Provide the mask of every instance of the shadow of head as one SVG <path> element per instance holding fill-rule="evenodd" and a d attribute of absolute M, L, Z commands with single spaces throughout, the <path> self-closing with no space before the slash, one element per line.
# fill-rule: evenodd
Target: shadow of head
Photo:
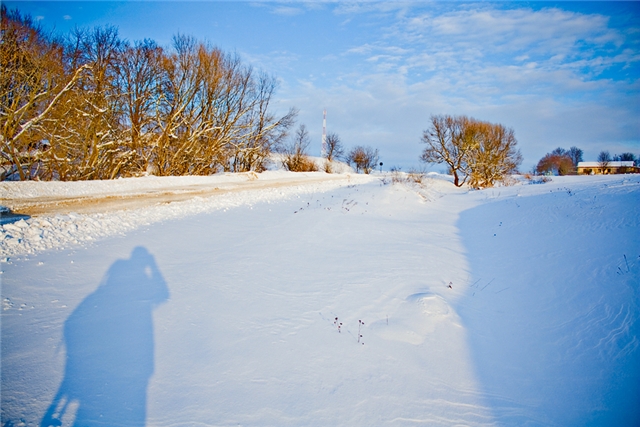
<path fill-rule="evenodd" d="M 65 375 L 59 390 L 42 421 L 41 426 L 61 425 L 63 417 L 74 417 L 68 412 L 72 406 L 75 410 L 75 420 L 73 425 L 115 425 L 144 426 L 146 418 L 146 388 L 154 369 L 153 308 L 168 299 L 169 293 L 165 281 L 156 264 L 154 257 L 144 247 L 135 247 L 129 259 L 117 260 L 112 264 L 98 288 L 83 300 L 66 321 L 64 327 L 64 337 L 66 352 Z"/>

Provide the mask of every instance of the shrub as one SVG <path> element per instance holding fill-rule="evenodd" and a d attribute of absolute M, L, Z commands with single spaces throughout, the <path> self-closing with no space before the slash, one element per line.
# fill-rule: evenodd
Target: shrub
<path fill-rule="evenodd" d="M 369 174 L 377 165 L 379 158 L 378 150 L 367 146 L 357 146 L 350 151 L 347 157 L 348 164 L 353 164 L 356 168 L 357 172 L 363 171 L 365 174 Z"/>
<path fill-rule="evenodd" d="M 288 170 L 294 172 L 314 172 L 319 170 L 316 165 L 308 156 L 301 154 L 294 154 L 292 155 L 285 155 L 283 162 L 283 166 Z"/>

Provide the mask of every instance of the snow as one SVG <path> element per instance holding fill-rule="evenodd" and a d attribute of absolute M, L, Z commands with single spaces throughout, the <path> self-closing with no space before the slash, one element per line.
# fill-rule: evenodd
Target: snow
<path fill-rule="evenodd" d="M 252 172 L 244 174 L 232 174 L 190 177 L 155 177 L 127 178 L 110 181 L 46 182 L 0 182 L 3 199 L 10 200 L 18 207 L 46 205 L 51 214 L 1 225 L 3 239 L 0 245 L 0 256 L 4 257 L 38 252 L 42 250 L 89 242 L 112 235 L 120 234 L 154 223 L 201 213 L 264 202 L 272 202 L 309 192 L 324 191 L 354 182 L 365 182 L 372 177 L 352 174 L 330 175 L 322 173 L 295 174 L 279 172 L 266 172 L 260 175 Z M 90 213 L 83 215 L 75 212 L 57 213 L 57 205 L 62 202 L 76 202 L 74 206 Z M 133 202 L 133 209 L 119 209 L 113 212 L 105 212 L 104 205 L 90 202 L 105 201 L 117 206 L 125 201 Z M 186 201 L 169 203 L 155 202 L 158 197 L 169 193 L 170 198 L 178 198 L 182 194 L 191 195 Z M 151 206 L 145 206 L 144 200 L 152 202 Z"/>
<path fill-rule="evenodd" d="M 37 426 L 60 416 L 63 425 L 95 425 L 159 426 L 416 425 L 526 426 L 639 425 L 640 419 L 639 285 L 640 281 L 640 175 L 553 177 L 551 182 L 530 185 L 522 178 L 513 186 L 477 191 L 454 187 L 448 178 L 432 173 L 420 183 L 394 182 L 389 175 L 338 175 L 267 172 L 251 182 L 269 181 L 263 186 L 246 186 L 249 176 L 147 178 L 90 183 L 3 183 L 2 194 L 17 198 L 111 197 L 128 192 L 140 196 L 139 206 L 103 210 L 101 203 L 84 213 L 45 214 L 2 226 L 2 424 Z M 158 191 L 179 193 L 193 185 L 225 187 L 229 191 L 161 204 L 149 204 L 144 195 Z"/>

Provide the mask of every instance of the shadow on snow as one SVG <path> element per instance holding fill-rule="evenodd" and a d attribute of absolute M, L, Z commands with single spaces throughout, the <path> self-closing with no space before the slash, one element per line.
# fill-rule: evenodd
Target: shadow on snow
<path fill-rule="evenodd" d="M 597 196 L 598 206 L 593 206 L 567 194 L 549 194 L 488 203 L 461 213 L 458 225 L 467 253 L 471 275 L 465 295 L 457 304 L 457 310 L 467 328 L 471 356 L 488 404 L 498 425 L 556 425 L 560 426 L 611 425 L 640 425 L 640 325 L 639 318 L 640 248 L 637 242 L 637 218 L 633 219 L 635 198 Z"/>
<path fill-rule="evenodd" d="M 152 255 L 143 246 L 133 249 L 130 259 L 114 261 L 97 290 L 85 298 L 64 323 L 64 340 L 66 348 L 66 361 L 64 377 L 59 389 L 41 422 L 42 427 L 61 425 L 63 417 L 67 419 L 76 407 L 74 426 L 114 425 L 127 426 L 144 426 L 146 419 L 146 395 L 148 382 L 154 370 L 154 346 L 152 312 L 155 306 L 167 300 L 169 296 L 168 289 Z"/>

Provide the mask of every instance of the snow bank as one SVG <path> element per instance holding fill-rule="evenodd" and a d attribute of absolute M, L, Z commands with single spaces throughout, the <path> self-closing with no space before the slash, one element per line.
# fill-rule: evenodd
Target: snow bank
<path fill-rule="evenodd" d="M 251 172 L 244 174 L 229 174 L 201 177 L 153 177 L 131 178 L 103 181 L 57 182 L 2 182 L 0 186 L 4 198 L 25 200 L 52 197 L 120 197 L 124 195 L 143 195 L 156 190 L 170 191 L 175 193 L 190 190 L 195 186 L 231 190 L 222 194 L 209 197 L 195 197 L 190 200 L 107 213 L 82 214 L 74 213 L 40 216 L 0 226 L 0 256 L 4 258 L 22 254 L 32 254 L 39 251 L 90 242 L 113 235 L 119 235 L 155 223 L 217 210 L 223 210 L 239 206 L 284 200 L 304 194 L 325 192 L 337 188 L 358 183 L 368 182 L 376 178 L 370 176 L 349 174 L 340 176 L 315 173 L 265 172 L 259 175 Z M 244 190 L 241 184 L 259 179 L 267 187 Z M 308 179 L 308 183 L 293 185 L 286 184 Z M 324 182 L 323 177 L 332 179 Z"/>
<path fill-rule="evenodd" d="M 258 174 L 254 172 L 240 173 L 229 173 L 206 176 L 173 176 L 163 177 L 151 176 L 127 178 L 122 178 L 111 180 L 73 181 L 69 182 L 53 181 L 30 181 L 0 182 L 0 189 L 3 199 L 25 199 L 43 197 L 63 196 L 72 197 L 91 197 L 127 195 L 141 195 L 156 190 L 171 190 L 176 191 L 185 190 L 195 187 L 232 187 L 245 182 L 258 180 L 267 183 L 282 183 L 307 178 L 320 177 L 324 175 L 320 173 L 293 173 L 280 171 L 269 171 Z"/>

